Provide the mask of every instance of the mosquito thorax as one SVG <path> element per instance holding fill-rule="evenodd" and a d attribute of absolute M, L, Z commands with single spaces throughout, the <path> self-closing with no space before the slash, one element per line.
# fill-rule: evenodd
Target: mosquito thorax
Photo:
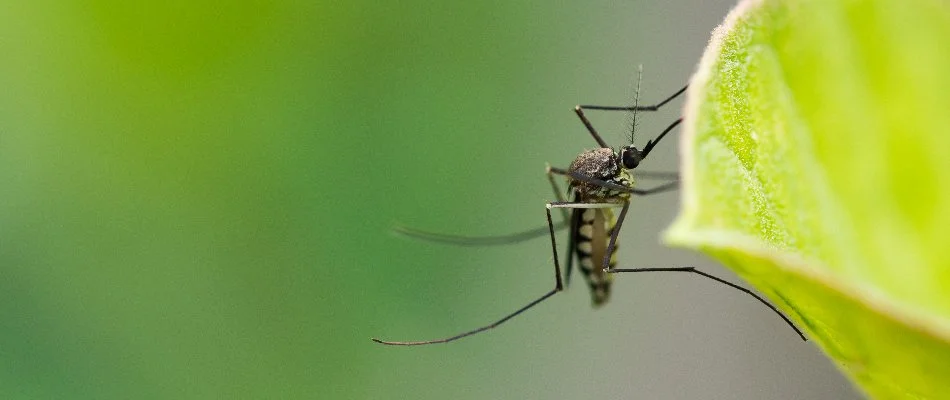
<path fill-rule="evenodd" d="M 569 172 L 628 187 L 633 187 L 633 181 L 621 161 L 621 156 L 608 147 L 582 152 L 570 165 Z M 579 194 L 582 198 L 587 200 L 629 196 L 629 194 L 613 190 L 587 182 L 571 179 L 569 187 Z"/>

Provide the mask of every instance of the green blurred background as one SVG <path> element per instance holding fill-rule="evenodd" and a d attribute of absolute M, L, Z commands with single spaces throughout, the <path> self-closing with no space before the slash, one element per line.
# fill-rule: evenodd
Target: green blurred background
<path fill-rule="evenodd" d="M 632 99 L 637 64 L 644 64 L 641 101 L 654 102 L 680 87 L 690 76 L 713 27 L 727 14 L 732 1 L 526 2 L 308 2 L 269 0 L 237 2 L 183 1 L 144 3 L 103 0 L 0 3 L 0 372 L 0 399 L 408 398 L 412 399 L 573 398 L 857 398 L 831 363 L 760 305 L 736 292 L 690 276 L 665 275 L 619 276 L 611 304 L 595 312 L 582 284 L 495 331 L 448 345 L 408 348 L 383 347 L 369 342 L 371 335 L 398 340 L 435 338 L 483 325 L 551 289 L 551 257 L 545 239 L 513 247 L 463 249 L 409 241 L 389 233 L 394 222 L 451 233 L 492 234 L 542 226 L 545 200 L 553 199 L 543 175 L 545 162 L 565 167 L 581 149 L 595 146 L 570 110 L 577 103 L 623 104 Z M 662 247 L 657 238 L 676 213 L 676 193 L 636 200 L 621 239 L 621 266 L 695 265 L 728 277 L 733 276 L 697 255 Z M 591 117 L 610 143 L 622 145 L 626 117 L 598 114 Z M 676 138 L 659 146 L 643 169 L 676 170 Z M 640 123 L 640 144 L 678 115 L 679 102 Z"/>

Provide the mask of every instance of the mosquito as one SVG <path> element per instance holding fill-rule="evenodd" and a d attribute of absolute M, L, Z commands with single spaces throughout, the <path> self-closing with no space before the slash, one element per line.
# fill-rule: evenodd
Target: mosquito
<path fill-rule="evenodd" d="M 632 128 L 629 146 L 625 145 L 616 150 L 607 144 L 585 115 L 584 110 L 633 112 L 633 128 L 636 128 L 636 112 L 655 112 L 687 91 L 688 84 L 662 101 L 653 105 L 640 105 L 637 99 L 632 106 L 613 106 L 579 105 L 574 108 L 575 113 L 600 148 L 583 152 L 565 169 L 548 166 L 546 173 L 557 200 L 546 203 L 546 227 L 503 236 L 477 237 L 447 235 L 397 227 L 398 233 L 424 240 L 466 246 L 500 245 L 516 243 L 549 234 L 553 258 L 555 284 L 553 289 L 513 312 L 490 324 L 445 338 L 420 341 L 390 341 L 372 338 L 375 343 L 397 346 L 415 346 L 450 342 L 495 328 L 539 304 L 565 289 L 571 275 L 575 256 L 590 291 L 594 308 L 601 306 L 609 300 L 613 274 L 644 272 L 685 272 L 699 275 L 740 291 L 756 299 L 783 319 L 804 341 L 808 340 L 788 317 L 759 295 L 743 287 L 691 267 L 643 268 L 616 268 L 617 238 L 630 206 L 631 196 L 645 196 L 673 190 L 678 187 L 678 175 L 646 173 L 647 178 L 667 178 L 668 182 L 649 189 L 635 188 L 633 173 L 663 138 L 683 122 L 682 116 L 672 122 L 654 139 L 648 140 L 642 150 L 633 145 Z M 555 231 L 569 227 L 568 256 L 563 280 L 559 259 Z M 554 176 L 564 176 L 568 182 L 568 193 L 573 195 L 571 202 L 566 200 Z M 562 221 L 556 224 L 552 217 L 552 209 L 561 209 Z M 613 211 L 618 208 L 620 213 L 615 216 Z"/>

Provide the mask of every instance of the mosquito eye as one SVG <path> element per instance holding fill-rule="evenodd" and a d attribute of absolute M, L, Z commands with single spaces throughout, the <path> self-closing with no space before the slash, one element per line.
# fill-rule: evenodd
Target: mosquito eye
<path fill-rule="evenodd" d="M 621 155 L 622 161 L 624 168 L 629 169 L 635 169 L 638 165 L 641 159 L 640 151 L 634 147 L 626 147 L 622 150 Z"/>

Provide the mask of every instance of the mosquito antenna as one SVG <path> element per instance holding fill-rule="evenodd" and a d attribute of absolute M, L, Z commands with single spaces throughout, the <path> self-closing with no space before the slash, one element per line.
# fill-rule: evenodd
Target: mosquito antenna
<path fill-rule="evenodd" d="M 639 97 L 642 79 L 643 66 L 641 63 L 638 67 L 638 75 L 636 87 L 635 92 L 634 105 L 632 108 L 632 120 L 630 126 L 629 143 L 633 143 L 637 125 L 638 123 L 637 116 L 638 118 L 639 104 Z"/>

